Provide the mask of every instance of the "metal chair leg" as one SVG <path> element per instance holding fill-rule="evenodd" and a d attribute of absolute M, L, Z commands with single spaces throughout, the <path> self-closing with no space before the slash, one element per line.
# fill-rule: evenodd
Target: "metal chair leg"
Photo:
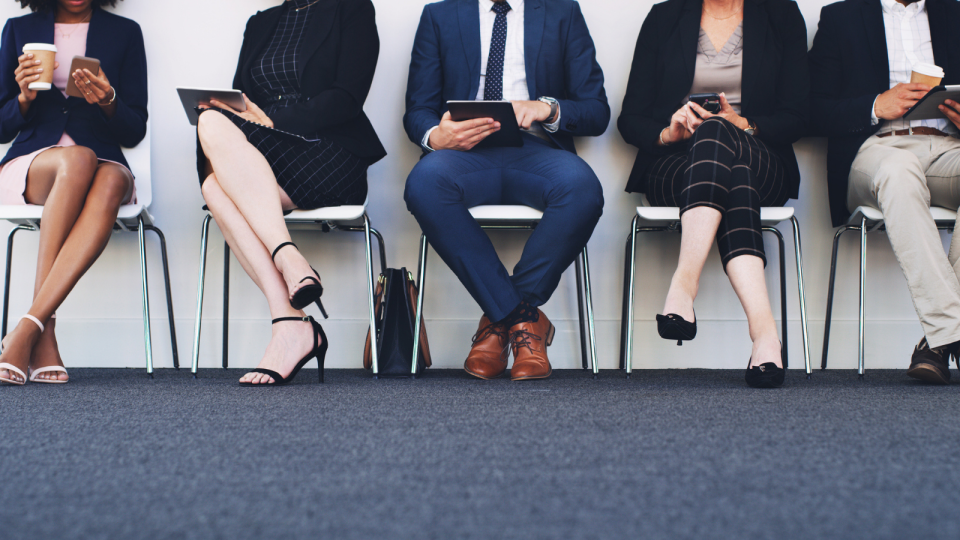
<path fill-rule="evenodd" d="M 619 365 L 618 369 L 625 370 L 626 354 L 626 349 L 628 345 L 627 339 L 628 299 L 628 291 L 631 267 L 630 260 L 631 246 L 630 237 L 628 236 L 625 246 L 623 280 L 622 297 L 621 301 L 622 307 L 621 314 L 620 337 Z"/>
<path fill-rule="evenodd" d="M 423 298 L 424 300 L 428 249 L 428 243 L 424 233 L 421 236 L 419 260 L 418 279 L 418 295 L 417 299 L 415 323 L 414 343 L 411 372 L 413 376 L 416 376 L 416 371 L 420 345 L 420 336 L 422 321 Z"/>
<path fill-rule="evenodd" d="M 371 239 L 372 231 L 368 217 L 365 213 L 363 217 L 364 223 L 365 252 L 366 256 L 365 264 L 367 276 L 368 300 L 369 319 L 370 325 L 371 353 L 372 367 L 375 378 L 378 373 L 378 358 L 376 328 L 374 300 L 374 282 Z M 380 241 L 381 249 L 381 264 L 384 265 L 385 253 L 382 240 L 378 232 L 377 236 Z"/>
<path fill-rule="evenodd" d="M 595 324 L 592 297 L 592 291 L 590 273 L 588 250 L 585 245 L 582 253 L 583 261 L 584 283 L 585 287 L 587 315 L 589 330 L 589 338 L 591 354 L 591 362 L 594 378 L 598 377 L 599 370 L 596 343 Z"/>
<path fill-rule="evenodd" d="M 147 226 L 146 229 L 155 233 L 160 241 L 167 305 L 168 321 L 170 332 L 174 368 L 178 370 L 180 367 L 175 325 L 175 320 L 173 308 L 167 251 L 165 237 L 161 230 L 154 226 Z"/>
<path fill-rule="evenodd" d="M 146 357 L 146 366 L 147 372 L 152 378 L 154 370 L 153 366 L 149 300 L 145 243 L 145 227 L 142 217 L 139 220 L 138 235 L 139 239 L 140 261 L 142 282 L 144 329 L 144 333 Z"/>
<path fill-rule="evenodd" d="M 584 312 L 582 258 L 582 253 L 575 261 L 576 284 L 578 305 L 578 320 L 582 366 L 584 370 L 588 369 L 588 359 L 586 329 L 586 324 Z"/>
<path fill-rule="evenodd" d="M 193 351 L 192 356 L 191 371 L 196 378 L 198 372 L 199 354 L 203 302 L 205 278 L 205 267 L 207 255 L 207 246 L 209 227 L 212 216 L 208 214 L 204 219 L 202 226 L 198 285 L 196 319 L 195 325 Z"/>
<path fill-rule="evenodd" d="M 835 234 L 833 245 L 830 272 L 825 320 L 825 326 L 821 365 L 821 369 L 825 370 L 827 366 L 828 352 L 832 318 L 832 311 L 834 298 L 835 282 L 838 258 L 838 246 L 841 235 L 845 232 L 855 228 L 848 226 L 842 226 Z"/>
<path fill-rule="evenodd" d="M 222 369 L 228 369 L 228 354 L 229 312 L 230 271 L 230 260 L 231 251 L 228 243 L 224 240 L 224 257 L 223 280 L 223 310 L 222 333 Z"/>
<path fill-rule="evenodd" d="M 377 239 L 379 247 L 381 274 L 385 275 L 387 270 L 387 263 L 386 250 L 384 240 L 380 232 L 377 230 L 371 227 L 370 231 Z"/>
<path fill-rule="evenodd" d="M 7 249 L 5 278 L 3 308 L 2 321 L 2 329 L 0 329 L 0 337 L 5 337 L 7 333 L 7 329 L 9 318 L 9 312 L 10 290 L 12 270 L 12 255 L 14 238 L 17 232 L 24 230 L 36 230 L 32 227 L 27 225 L 18 225 L 9 232 L 7 240 Z"/>
<path fill-rule="evenodd" d="M 867 233 L 865 217 L 862 217 L 860 228 L 860 272 L 859 295 L 859 338 L 858 361 L 858 375 L 862 378 L 864 374 L 864 294 L 866 263 L 866 251 L 867 247 L 866 238 Z"/>
<path fill-rule="evenodd" d="M 808 380 L 812 375 L 812 366 L 810 354 L 809 337 L 806 312 L 804 283 L 802 267 L 802 258 L 801 239 L 798 220 L 794 217 L 791 217 L 794 238 L 798 285 L 798 291 L 800 306 L 801 329 L 805 364 L 805 370 Z"/>
<path fill-rule="evenodd" d="M 632 222 L 630 239 L 629 264 L 629 272 L 628 297 L 626 350 L 625 367 L 627 378 L 629 378 L 632 372 L 632 364 L 634 321 L 634 310 L 636 279 L 636 249 L 638 221 L 639 217 L 635 216 Z"/>
<path fill-rule="evenodd" d="M 781 334 L 782 350 L 784 369 L 788 369 L 789 364 L 788 355 L 788 319 L 786 295 L 786 277 L 785 254 L 785 242 L 783 237 L 779 230 L 774 227 L 763 227 L 762 230 L 773 233 L 777 237 L 778 243 L 779 267 L 780 296 L 781 312 Z"/>

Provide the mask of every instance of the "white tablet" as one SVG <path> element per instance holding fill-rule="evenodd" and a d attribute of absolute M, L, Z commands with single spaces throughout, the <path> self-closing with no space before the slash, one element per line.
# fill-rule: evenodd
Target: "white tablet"
<path fill-rule="evenodd" d="M 189 121 L 193 126 L 197 125 L 199 116 L 195 109 L 201 104 L 207 104 L 211 99 L 215 99 L 231 107 L 235 110 L 242 112 L 247 110 L 246 105 L 241 91 L 237 90 L 205 89 L 195 88 L 176 88 Z"/>
<path fill-rule="evenodd" d="M 950 99 L 960 103 L 960 85 L 953 85 L 949 86 L 939 86 L 934 88 L 902 117 L 907 120 L 947 119 L 946 117 L 939 109 L 939 105 L 943 104 L 945 100 Z"/>

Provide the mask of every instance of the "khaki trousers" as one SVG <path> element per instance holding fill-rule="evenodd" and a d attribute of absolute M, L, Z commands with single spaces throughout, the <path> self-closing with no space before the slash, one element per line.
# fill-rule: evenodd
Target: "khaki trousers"
<path fill-rule="evenodd" d="M 888 237 L 905 277 L 919 318 L 930 347 L 935 348 L 960 340 L 960 234 L 954 234 L 948 255 L 944 253 L 940 236 L 928 210 L 932 205 L 957 211 L 960 206 L 960 140 L 952 137 L 906 135 L 880 138 L 873 136 L 864 143 L 853 162 L 849 179 L 848 206 L 851 211 L 862 205 L 878 207 L 882 212 Z"/>

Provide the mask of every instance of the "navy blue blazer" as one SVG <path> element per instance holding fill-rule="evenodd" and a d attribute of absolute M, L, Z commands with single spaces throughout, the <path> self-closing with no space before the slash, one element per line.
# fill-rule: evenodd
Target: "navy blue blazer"
<path fill-rule="evenodd" d="M 607 129 L 611 114 L 604 88 L 603 72 L 596 60 L 596 51 L 578 3 L 572 0 L 526 0 L 524 15 L 525 65 L 530 98 L 553 97 L 560 102 L 561 116 L 559 131 L 548 135 L 558 147 L 576 154 L 573 136 L 599 136 Z M 478 93 L 481 69 L 481 44 L 478 0 L 443 0 L 425 6 L 415 40 L 408 80 L 404 126 L 409 138 L 419 146 L 428 130 L 438 125 L 449 100 L 475 100 Z"/>
<path fill-rule="evenodd" d="M 880 125 L 872 125 L 871 114 L 876 97 L 890 88 L 887 44 L 880 0 L 847 0 L 822 7 L 819 26 L 809 57 L 812 84 L 813 124 L 814 133 L 829 137 L 827 158 L 829 199 L 833 226 L 841 226 L 851 215 L 847 207 L 848 182 L 851 166 L 862 144 L 879 130 Z M 926 0 L 935 63 L 945 70 L 944 85 L 960 85 L 960 4 L 956 0 Z"/>
<path fill-rule="evenodd" d="M 14 74 L 24 45 L 28 43 L 54 43 L 54 16 L 52 12 L 33 13 L 6 21 L 0 44 L 0 144 L 16 140 L 0 164 L 57 143 L 65 132 L 79 145 L 92 149 L 99 158 L 127 164 L 120 147 L 134 147 L 144 138 L 146 131 L 148 90 L 146 58 L 143 39 L 139 24 L 96 7 L 91 17 L 85 56 L 100 59 L 101 66 L 117 92 L 117 112 L 108 120 L 98 105 L 73 97 L 66 98 L 59 90 L 42 91 L 31 105 L 25 118 L 20 114 L 17 97 L 21 93 Z"/>

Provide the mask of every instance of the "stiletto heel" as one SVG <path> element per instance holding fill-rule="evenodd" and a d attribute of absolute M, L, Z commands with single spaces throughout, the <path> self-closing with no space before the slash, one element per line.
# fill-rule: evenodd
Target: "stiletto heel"
<path fill-rule="evenodd" d="M 779 388 L 784 384 L 785 376 L 785 369 L 772 362 L 765 362 L 759 366 L 749 367 L 752 360 L 752 355 L 748 362 L 748 366 L 745 375 L 746 382 L 750 387 L 757 388 Z M 781 345 L 781 362 L 783 357 L 782 344 Z"/>
<path fill-rule="evenodd" d="M 315 276 L 308 276 L 301 279 L 299 284 L 309 280 L 313 282 L 300 288 L 293 296 L 290 301 L 292 307 L 297 310 L 301 310 L 312 303 L 316 303 L 324 317 L 328 319 L 328 315 L 319 300 L 323 293 L 323 289 L 317 271 L 311 266 Z M 277 253 L 283 248 L 287 246 L 292 246 L 299 250 L 294 242 L 285 242 L 276 247 L 273 252 L 271 257 L 274 262 Z"/>
<path fill-rule="evenodd" d="M 677 345 L 681 347 L 684 340 L 692 340 L 696 337 L 697 331 L 697 325 L 696 318 L 692 323 L 687 321 L 682 317 L 676 314 L 672 314 L 662 315 L 658 314 L 656 318 L 658 326 L 658 333 L 663 339 L 672 340 L 677 340 Z"/>
<path fill-rule="evenodd" d="M 274 379 L 274 383 L 258 384 L 240 382 L 240 386 L 252 387 L 275 386 L 286 385 L 294 379 L 303 366 L 313 358 L 317 358 L 319 375 L 319 383 L 324 383 L 324 374 L 325 358 L 328 347 L 328 341 L 322 326 L 314 320 L 312 316 L 304 317 L 283 317 L 272 320 L 272 324 L 288 321 L 299 321 L 311 323 L 314 335 L 314 346 L 310 353 L 300 361 L 288 377 L 284 378 L 274 371 L 260 368 L 255 368 L 249 372 L 258 373 L 267 375 Z"/>

